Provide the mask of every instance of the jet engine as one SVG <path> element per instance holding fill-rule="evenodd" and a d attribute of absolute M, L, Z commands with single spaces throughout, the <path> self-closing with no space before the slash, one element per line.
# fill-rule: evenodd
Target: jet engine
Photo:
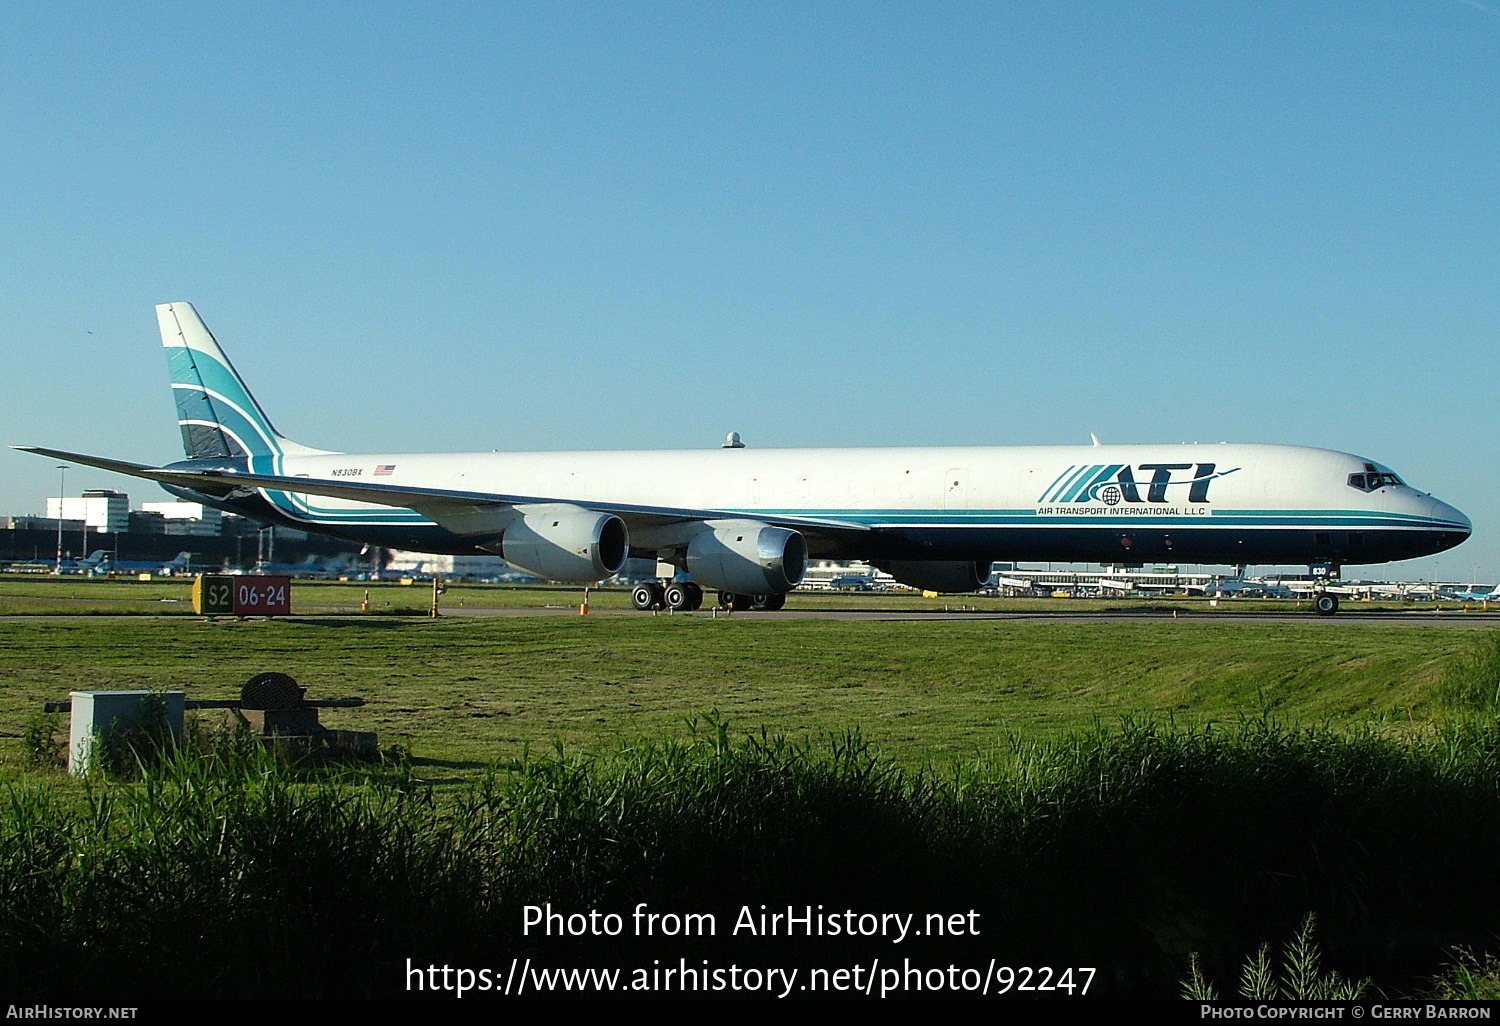
<path fill-rule="evenodd" d="M 696 584 L 724 592 L 749 595 L 780 594 L 790 591 L 801 581 L 806 568 L 808 549 L 801 533 L 752 521 L 709 521 L 708 528 L 693 537 L 686 551 L 687 568 Z"/>
<path fill-rule="evenodd" d="M 512 565 L 552 581 L 575 583 L 588 583 L 610 577 L 621 569 L 629 551 L 628 531 L 623 521 L 616 516 L 566 504 L 526 507 L 520 518 L 505 528 L 499 546 L 500 554 Z"/>
<path fill-rule="evenodd" d="M 878 568 L 894 577 L 898 582 L 920 590 L 944 593 L 962 593 L 977 591 L 989 577 L 991 561 L 913 561 L 895 560 L 874 563 Z"/>

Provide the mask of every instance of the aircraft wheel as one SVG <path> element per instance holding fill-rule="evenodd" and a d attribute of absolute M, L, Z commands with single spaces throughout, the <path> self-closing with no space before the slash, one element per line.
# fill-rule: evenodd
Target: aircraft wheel
<path fill-rule="evenodd" d="M 672 582 L 664 586 L 663 593 L 662 591 L 664 607 L 675 612 L 685 612 L 691 609 L 692 600 L 690 587 L 684 583 Z"/>
<path fill-rule="evenodd" d="M 1315 598 L 1313 603 L 1315 611 L 1322 616 L 1333 616 L 1338 612 L 1339 608 L 1338 596 L 1330 593 L 1322 593 Z"/>
<path fill-rule="evenodd" d="M 687 608 L 688 611 L 696 611 L 701 608 L 704 598 L 704 594 L 702 588 L 696 584 L 691 582 L 685 582 L 684 586 L 688 593 L 689 601 Z"/>
<path fill-rule="evenodd" d="M 772 611 L 777 611 L 785 607 L 786 593 L 755 596 L 751 608 L 755 610 Z"/>
<path fill-rule="evenodd" d="M 654 583 L 642 583 L 635 586 L 632 591 L 631 598 L 634 608 L 640 611 L 646 611 L 664 606 L 664 599 L 662 586 Z"/>
<path fill-rule="evenodd" d="M 744 594 L 721 591 L 718 595 L 718 607 L 722 610 L 744 611 L 752 608 L 753 596 Z"/>

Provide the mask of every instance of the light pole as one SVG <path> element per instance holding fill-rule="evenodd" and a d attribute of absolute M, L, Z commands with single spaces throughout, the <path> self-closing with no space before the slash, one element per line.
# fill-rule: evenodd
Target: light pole
<path fill-rule="evenodd" d="M 58 509 L 56 563 L 55 574 L 61 576 L 62 570 L 63 548 L 63 519 L 65 496 L 65 481 L 66 465 L 58 465 L 57 468 L 60 472 L 59 503 Z"/>

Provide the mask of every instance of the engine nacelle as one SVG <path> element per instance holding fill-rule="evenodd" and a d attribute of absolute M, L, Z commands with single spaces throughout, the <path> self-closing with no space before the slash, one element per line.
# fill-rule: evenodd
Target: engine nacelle
<path fill-rule="evenodd" d="M 687 568 L 694 581 L 701 586 L 738 594 L 780 594 L 790 591 L 801 581 L 806 568 L 808 551 L 805 540 L 799 532 L 748 521 L 707 521 L 708 529 L 696 534 L 688 545 L 686 555 Z"/>
<path fill-rule="evenodd" d="M 892 575 L 898 582 L 920 590 L 944 593 L 962 593 L 976 591 L 987 581 L 990 573 L 991 561 L 909 561 L 895 560 L 875 563 L 880 570 Z"/>
<path fill-rule="evenodd" d="M 588 583 L 610 577 L 621 569 L 629 552 L 628 531 L 623 521 L 616 516 L 566 504 L 525 507 L 520 518 L 505 528 L 499 547 L 500 554 L 514 566 L 552 581 L 572 583 Z"/>

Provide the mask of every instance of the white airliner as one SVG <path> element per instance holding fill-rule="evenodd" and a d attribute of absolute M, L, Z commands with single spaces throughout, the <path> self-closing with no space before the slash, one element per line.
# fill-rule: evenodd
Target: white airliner
<path fill-rule="evenodd" d="M 1482 591 L 1478 585 L 1466 590 L 1456 590 L 1444 593 L 1444 597 L 1461 601 L 1500 602 L 1500 584 L 1489 591 Z"/>
<path fill-rule="evenodd" d="M 550 581 L 589 583 L 610 577 L 631 554 L 674 564 L 680 572 L 659 596 L 670 608 L 695 609 L 711 587 L 725 606 L 778 608 L 801 579 L 809 557 L 868 561 L 911 587 L 941 592 L 973 591 L 986 580 L 993 560 L 1121 563 L 1306 564 L 1324 571 L 1428 555 L 1453 547 L 1469 537 L 1471 522 L 1460 511 L 1407 485 L 1386 467 L 1353 455 L 1315 448 L 1234 444 L 825 449 L 428 453 L 336 453 L 295 444 L 276 431 L 190 303 L 157 306 L 187 460 L 161 468 L 31 446 L 15 448 L 159 482 L 172 494 L 264 521 L 392 548 L 454 554 L 491 553 Z M 1336 595 L 1319 593 L 1319 612 L 1337 611 Z"/>

